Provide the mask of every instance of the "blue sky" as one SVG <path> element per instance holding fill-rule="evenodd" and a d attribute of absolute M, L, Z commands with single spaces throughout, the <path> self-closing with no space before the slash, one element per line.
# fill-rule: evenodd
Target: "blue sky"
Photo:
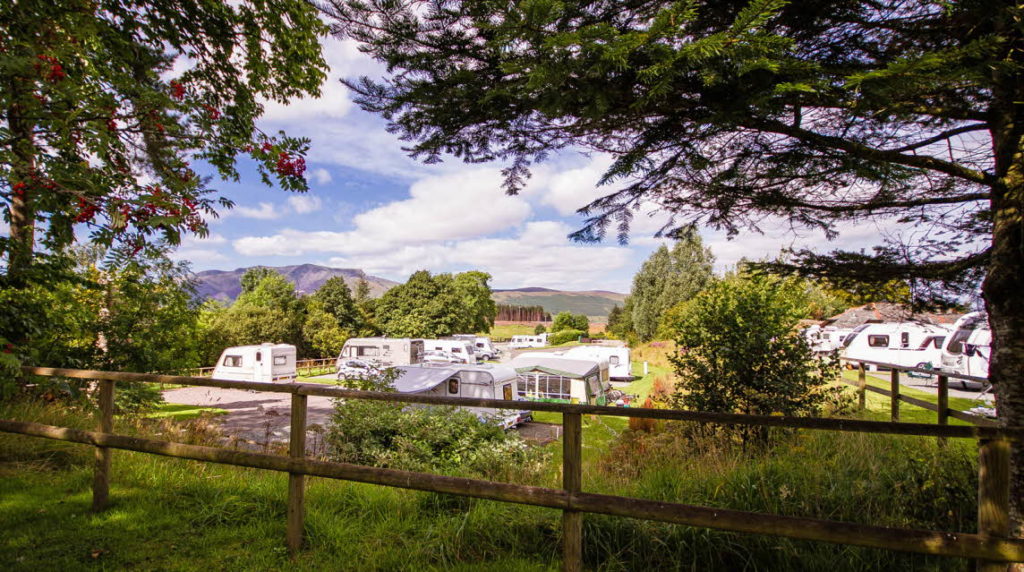
<path fill-rule="evenodd" d="M 478 269 L 493 274 L 493 288 L 535 286 L 572 290 L 597 289 L 628 292 L 633 274 L 662 241 L 652 238 L 667 218 L 652 205 L 636 216 L 630 245 L 622 246 L 612 241 L 595 245 L 574 244 L 565 237 L 583 221 L 574 211 L 610 190 L 595 185 L 609 162 L 608 157 L 565 152 L 537 168 L 526 190 L 519 197 L 506 197 L 500 187 L 500 165 L 466 165 L 455 159 L 427 166 L 406 157 L 396 136 L 386 132 L 384 121 L 357 108 L 338 78 L 381 74 L 380 66 L 359 52 L 351 42 L 328 39 L 324 45 L 331 70 L 321 98 L 296 101 L 287 106 L 269 103 L 260 127 L 270 134 L 284 128 L 290 135 L 309 137 L 312 142 L 307 161 L 310 193 L 299 195 L 263 186 L 250 165 L 242 164 L 242 181 L 214 185 L 238 205 L 210 223 L 211 235 L 205 240 L 187 239 L 175 256 L 191 262 L 194 270 L 229 269 L 254 265 L 276 266 L 305 263 L 362 269 L 371 274 L 403 282 L 412 271 L 451 272 Z M 766 234 L 745 234 L 728 241 L 720 232 L 701 232 L 716 256 L 719 271 L 733 264 L 742 256 L 756 259 L 775 255 L 783 246 L 823 245 L 820 234 L 795 235 L 783 224 L 774 233 L 769 223 Z M 877 243 L 881 228 L 863 224 L 844 232 L 839 240 L 825 247 L 861 248 Z"/>

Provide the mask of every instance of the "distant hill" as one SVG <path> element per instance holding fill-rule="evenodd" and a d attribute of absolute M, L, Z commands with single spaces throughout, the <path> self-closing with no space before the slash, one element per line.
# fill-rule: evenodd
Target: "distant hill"
<path fill-rule="evenodd" d="M 340 276 L 353 291 L 361 277 L 369 283 L 371 297 L 378 297 L 398 283 L 390 280 L 365 274 L 362 270 L 332 268 L 310 264 L 292 266 L 268 267 L 280 273 L 295 284 L 298 292 L 308 294 L 314 292 L 330 278 Z M 249 268 L 239 268 L 231 271 L 209 270 L 197 273 L 197 293 L 200 298 L 210 298 L 226 301 L 234 300 L 241 293 L 241 278 Z"/>
<path fill-rule="evenodd" d="M 492 297 L 496 303 L 526 306 L 542 306 L 545 310 L 553 315 L 563 311 L 595 317 L 607 316 L 613 307 L 623 305 L 626 295 L 619 293 L 598 290 L 588 291 L 562 291 L 536 287 L 523 288 L 507 290 L 494 290 Z"/>

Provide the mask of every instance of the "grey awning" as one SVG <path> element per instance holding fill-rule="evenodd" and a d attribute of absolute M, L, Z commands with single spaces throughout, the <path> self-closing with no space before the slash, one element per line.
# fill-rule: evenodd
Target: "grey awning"
<path fill-rule="evenodd" d="M 392 383 L 395 390 L 402 393 L 417 393 L 430 390 L 452 377 L 455 372 L 448 368 L 438 368 L 415 366 L 401 366 L 394 368 L 402 374 Z"/>

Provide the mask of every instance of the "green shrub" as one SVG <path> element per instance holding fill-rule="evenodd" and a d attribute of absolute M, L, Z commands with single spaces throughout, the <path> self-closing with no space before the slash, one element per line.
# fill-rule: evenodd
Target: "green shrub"
<path fill-rule="evenodd" d="M 517 433 L 504 431 L 499 425 L 479 419 L 474 413 L 454 407 L 413 407 L 393 403 L 359 400 L 338 403 L 325 439 L 329 457 L 336 461 L 407 470 L 440 473 L 466 473 L 492 479 L 528 478 L 540 474 L 548 456 L 544 451 L 529 446 Z"/>
<path fill-rule="evenodd" d="M 576 341 L 587 333 L 580 330 L 572 329 L 568 329 L 555 332 L 549 336 L 548 341 L 550 345 L 557 345 L 572 341 Z"/>

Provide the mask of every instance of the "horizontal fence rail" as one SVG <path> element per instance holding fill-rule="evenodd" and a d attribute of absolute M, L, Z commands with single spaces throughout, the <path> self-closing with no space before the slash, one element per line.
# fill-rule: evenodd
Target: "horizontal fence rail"
<path fill-rule="evenodd" d="M 563 511 L 563 568 L 570 571 L 582 569 L 582 512 L 651 520 L 732 531 L 936 555 L 976 559 L 982 570 L 1006 570 L 1006 562 L 1024 562 L 1024 540 L 1008 538 L 1009 476 L 1009 441 L 1024 436 L 1024 428 L 957 426 L 836 419 L 754 416 L 537 402 L 439 397 L 360 391 L 314 384 L 241 382 L 167 375 L 25 367 L 24 374 L 100 381 L 100 431 L 88 431 L 13 420 L 0 420 L 0 431 L 92 445 L 97 448 L 97 462 L 93 488 L 95 509 L 102 509 L 107 502 L 111 448 L 179 458 L 284 472 L 289 473 L 287 545 L 294 551 L 302 546 L 305 476 L 315 476 L 559 509 Z M 581 444 L 580 421 L 582 414 L 623 416 L 681 421 L 956 438 L 976 438 L 979 443 L 979 509 L 977 534 L 906 529 L 663 502 L 583 492 L 581 480 Z M 303 450 L 307 395 L 350 399 L 563 412 L 563 489 L 555 489 L 306 459 Z M 292 427 L 289 457 L 177 443 L 112 434 L 112 407 L 101 406 L 113 400 L 113 388 L 118 381 L 180 384 L 292 394 Z"/>
<path fill-rule="evenodd" d="M 844 362 L 857 365 L 858 378 L 856 382 L 843 380 L 845 384 L 857 386 L 861 408 L 863 408 L 865 400 L 865 392 L 871 392 L 890 397 L 891 409 L 891 417 L 894 422 L 899 421 L 899 403 L 902 402 L 936 412 L 938 425 L 947 425 L 949 416 L 978 426 L 989 427 L 997 427 L 1001 425 L 998 421 L 983 416 L 949 408 L 948 403 L 949 379 L 954 379 L 989 384 L 988 379 L 980 377 L 947 372 L 940 370 L 932 370 L 874 361 L 845 358 L 839 358 Z M 899 373 L 925 373 L 936 377 L 937 403 L 933 404 L 927 401 L 904 395 L 900 391 Z M 890 389 L 875 387 L 867 384 L 867 365 L 888 369 L 890 373 Z"/>

